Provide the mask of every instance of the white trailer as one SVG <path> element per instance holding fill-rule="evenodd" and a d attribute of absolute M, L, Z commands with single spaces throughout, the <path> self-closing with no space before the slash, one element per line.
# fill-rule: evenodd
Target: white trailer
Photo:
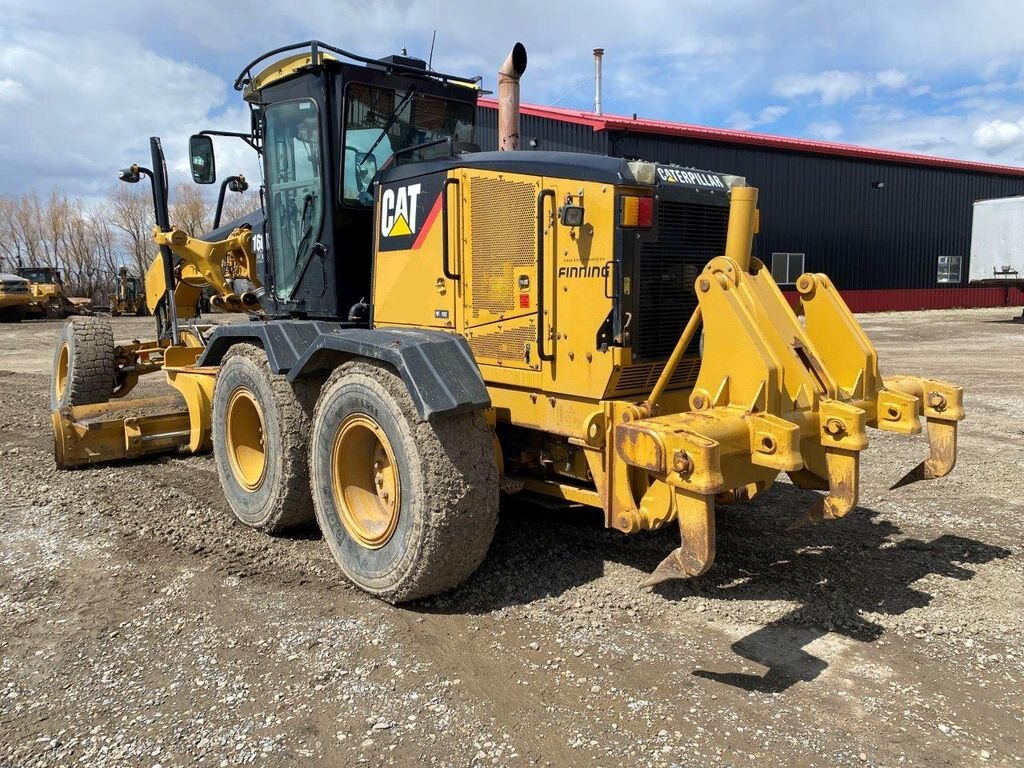
<path fill-rule="evenodd" d="M 1024 286 L 1024 196 L 982 200 L 974 203 L 970 256 L 969 281 L 973 284 Z"/>

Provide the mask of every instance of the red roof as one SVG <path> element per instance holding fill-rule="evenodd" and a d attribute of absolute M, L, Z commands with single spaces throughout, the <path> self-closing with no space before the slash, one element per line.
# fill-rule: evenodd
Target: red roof
<path fill-rule="evenodd" d="M 592 126 L 595 131 L 610 130 L 677 136 L 693 139 L 760 146 L 803 152 L 907 164 L 933 166 L 1007 175 L 1024 176 L 1024 168 L 887 150 L 840 143 L 763 134 L 737 130 L 714 128 L 673 122 L 594 113 L 555 107 L 522 104 L 520 108 L 523 114 Z M 480 106 L 497 109 L 497 99 L 479 98 Z"/>

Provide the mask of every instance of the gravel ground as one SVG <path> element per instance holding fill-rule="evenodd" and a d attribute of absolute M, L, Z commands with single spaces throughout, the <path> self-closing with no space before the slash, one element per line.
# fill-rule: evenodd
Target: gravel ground
<path fill-rule="evenodd" d="M 637 584 L 675 544 L 672 531 L 627 537 L 601 528 L 598 512 L 543 510 L 510 500 L 484 566 L 462 589 L 396 610 L 345 585 L 316 529 L 273 539 L 235 523 L 219 489 L 212 456 L 171 457 L 65 473 L 53 469 L 47 391 L 55 321 L 0 328 L 0 766 L 454 765 L 650 766 L 1020 765 L 1024 759 L 1024 576 L 1020 522 L 1024 509 L 1024 326 L 1007 322 L 1015 309 L 865 315 L 861 320 L 880 349 L 883 371 L 942 376 L 967 387 L 968 420 L 962 425 L 960 463 L 951 478 L 885 491 L 926 452 L 924 441 L 875 434 L 863 461 L 862 506 L 841 521 L 790 531 L 786 527 L 811 502 L 810 494 L 782 484 L 752 503 L 719 511 L 718 562 L 705 578 L 644 591 Z M 117 319 L 117 338 L 146 335 L 152 320 Z M 155 392 L 165 385 L 153 378 L 141 391 Z"/>

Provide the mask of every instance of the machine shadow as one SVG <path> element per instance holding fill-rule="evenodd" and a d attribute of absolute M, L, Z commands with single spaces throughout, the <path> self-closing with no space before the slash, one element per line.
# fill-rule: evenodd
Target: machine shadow
<path fill-rule="evenodd" d="M 1024 324 L 1024 312 L 1019 315 L 1014 315 L 1007 318 L 994 319 L 983 321 L 987 324 L 1010 324 L 1017 325 Z M 1013 309 L 1013 307 L 1005 307 L 1008 309 Z"/>
<path fill-rule="evenodd" d="M 901 530 L 874 510 L 859 506 L 844 519 L 788 531 L 788 525 L 813 502 L 815 494 L 783 483 L 749 503 L 718 508 L 718 556 L 714 567 L 698 580 L 666 582 L 654 589 L 666 602 L 684 599 L 786 601 L 799 607 L 731 645 L 736 655 L 769 668 L 764 675 L 696 670 L 695 675 L 751 691 L 780 692 L 800 681 L 814 680 L 828 665 L 803 649 L 831 631 L 862 641 L 874 641 L 885 629 L 862 616 L 866 613 L 897 615 L 929 603 L 932 595 L 912 585 L 930 573 L 967 581 L 975 575 L 969 567 L 1009 556 L 1011 551 L 970 538 L 946 534 L 929 541 L 901 537 Z M 558 595 L 602 576 L 609 560 L 638 570 L 637 585 L 679 541 L 676 527 L 629 537 L 603 529 L 599 515 L 590 511 L 542 509 L 507 499 L 494 543 L 480 571 L 462 588 L 413 609 L 448 613 L 481 613 Z"/>

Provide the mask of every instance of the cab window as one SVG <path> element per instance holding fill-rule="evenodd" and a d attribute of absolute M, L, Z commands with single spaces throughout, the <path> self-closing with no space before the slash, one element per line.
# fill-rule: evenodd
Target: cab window
<path fill-rule="evenodd" d="M 324 193 L 321 169 L 321 139 L 318 108 L 312 99 L 302 99 L 268 106 L 265 115 L 265 151 L 266 175 L 269 191 L 269 219 L 273 257 L 274 291 L 279 298 L 290 299 L 322 227 Z"/>
<path fill-rule="evenodd" d="M 370 185 L 377 172 L 387 164 L 395 153 L 408 147 L 449 137 L 457 141 L 472 141 L 476 107 L 472 103 L 453 101 L 418 93 L 415 86 L 402 90 L 394 90 L 356 83 L 348 86 L 345 124 L 343 166 L 343 197 L 346 202 L 371 206 L 373 201 Z"/>

